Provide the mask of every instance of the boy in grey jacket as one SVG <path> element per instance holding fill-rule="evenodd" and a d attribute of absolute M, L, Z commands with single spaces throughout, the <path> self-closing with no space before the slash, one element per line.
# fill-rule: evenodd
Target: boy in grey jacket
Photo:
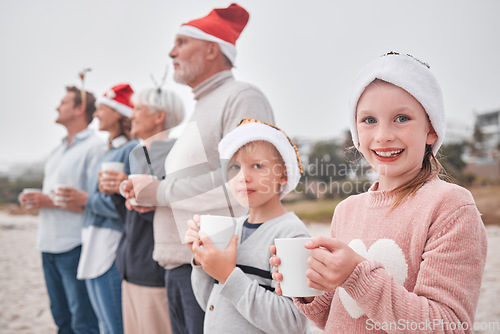
<path fill-rule="evenodd" d="M 286 211 L 281 202 L 282 198 L 298 185 L 302 168 L 296 147 L 286 134 L 274 126 L 251 119 L 244 119 L 239 126 L 224 137 L 219 144 L 219 151 L 230 189 L 240 204 L 249 208 L 248 214 L 237 219 L 236 233 L 226 250 L 218 250 L 206 235 L 199 231 L 199 216 L 195 215 L 184 238 L 193 253 L 192 285 L 196 299 L 205 312 L 204 333 L 308 333 L 307 319 L 297 310 L 290 298 L 278 295 L 274 291 L 272 276 L 273 269 L 269 263 L 270 254 L 268 250 L 276 238 L 305 237 L 309 236 L 306 227 L 294 213 Z"/>

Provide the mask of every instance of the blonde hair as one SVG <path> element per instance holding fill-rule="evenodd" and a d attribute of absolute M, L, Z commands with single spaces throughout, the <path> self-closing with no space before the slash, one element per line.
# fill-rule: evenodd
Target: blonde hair
<path fill-rule="evenodd" d="M 418 173 L 414 178 L 390 191 L 390 194 L 395 195 L 394 201 L 389 211 L 393 210 L 407 199 L 412 196 L 428 181 L 436 176 L 449 180 L 445 170 L 433 153 L 431 145 L 426 145 L 426 149 L 422 163 L 422 167 Z"/>

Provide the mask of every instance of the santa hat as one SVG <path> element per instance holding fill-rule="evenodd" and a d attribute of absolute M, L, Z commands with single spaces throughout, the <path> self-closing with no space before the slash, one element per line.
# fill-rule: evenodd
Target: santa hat
<path fill-rule="evenodd" d="M 285 164 L 287 177 L 287 184 L 280 189 L 280 198 L 282 198 L 291 191 L 294 190 L 299 183 L 302 171 L 302 166 L 297 148 L 290 138 L 280 129 L 270 124 L 265 123 L 249 118 L 244 118 L 236 128 L 223 137 L 218 146 L 220 158 L 222 162 L 231 160 L 233 156 L 240 148 L 249 143 L 255 141 L 265 141 L 271 143 L 279 152 Z"/>
<path fill-rule="evenodd" d="M 429 117 L 431 123 L 439 138 L 432 145 L 433 154 L 436 154 L 443 142 L 446 128 L 446 124 L 443 98 L 441 89 L 436 79 L 429 69 L 429 65 L 420 61 L 412 56 L 394 52 L 390 52 L 376 59 L 366 65 L 358 74 L 354 82 L 349 102 L 350 124 L 351 133 L 354 145 L 359 148 L 359 144 L 356 127 L 356 110 L 359 99 L 367 86 L 376 79 L 382 80 L 397 86 L 403 89 L 410 94 L 422 105 Z"/>
<path fill-rule="evenodd" d="M 95 103 L 96 107 L 100 104 L 106 105 L 114 109 L 124 116 L 128 117 L 132 114 L 133 110 L 133 105 L 131 102 L 131 98 L 133 91 L 129 84 L 120 84 L 113 87 L 109 90 L 101 97 L 97 99 Z"/>
<path fill-rule="evenodd" d="M 249 14 L 245 9 L 237 4 L 233 3 L 228 8 L 218 8 L 214 9 L 206 16 L 183 24 L 180 28 L 177 34 L 194 38 L 218 43 L 223 54 L 234 64 L 236 53 L 235 43 L 248 22 Z"/>

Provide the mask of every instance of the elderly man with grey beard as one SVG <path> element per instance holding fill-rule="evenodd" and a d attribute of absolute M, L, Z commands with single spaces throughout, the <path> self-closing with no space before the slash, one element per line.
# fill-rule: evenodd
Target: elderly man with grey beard
<path fill-rule="evenodd" d="M 219 163 L 218 144 L 222 137 L 235 128 L 243 118 L 248 117 L 274 124 L 274 118 L 271 106 L 262 92 L 250 84 L 236 81 L 231 70 L 236 60 L 236 50 L 235 43 L 248 21 L 249 15 L 245 9 L 233 3 L 229 7 L 213 9 L 207 16 L 183 24 L 176 35 L 175 43 L 170 53 L 175 71 L 173 80 L 192 87 L 196 105 L 192 115 L 165 161 L 166 178 L 162 181 L 153 181 L 140 192 L 134 192 L 138 200 L 158 203 L 154 221 L 155 239 L 154 259 L 165 268 L 165 278 L 173 333 L 203 333 L 204 312 L 199 306 L 192 291 L 191 282 L 191 252 L 183 243 L 183 238 L 187 228 L 187 222 L 196 213 L 216 214 L 221 215 L 240 214 L 244 213 L 228 204 L 227 190 L 222 183 Z"/>

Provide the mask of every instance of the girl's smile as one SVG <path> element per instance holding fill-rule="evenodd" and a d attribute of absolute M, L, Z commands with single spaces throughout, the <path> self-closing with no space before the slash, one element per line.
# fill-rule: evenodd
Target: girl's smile
<path fill-rule="evenodd" d="M 423 107 L 414 97 L 401 88 L 380 80 L 369 85 L 359 99 L 356 118 L 359 141 L 359 149 L 369 163 L 379 173 L 379 189 L 393 189 L 417 175 L 421 168 L 427 143 L 429 146 L 438 138 Z"/>
<path fill-rule="evenodd" d="M 384 149 L 374 149 L 373 152 L 375 153 L 377 157 L 380 161 L 387 162 L 394 161 L 399 158 L 404 149 L 398 149 L 386 148 Z"/>

